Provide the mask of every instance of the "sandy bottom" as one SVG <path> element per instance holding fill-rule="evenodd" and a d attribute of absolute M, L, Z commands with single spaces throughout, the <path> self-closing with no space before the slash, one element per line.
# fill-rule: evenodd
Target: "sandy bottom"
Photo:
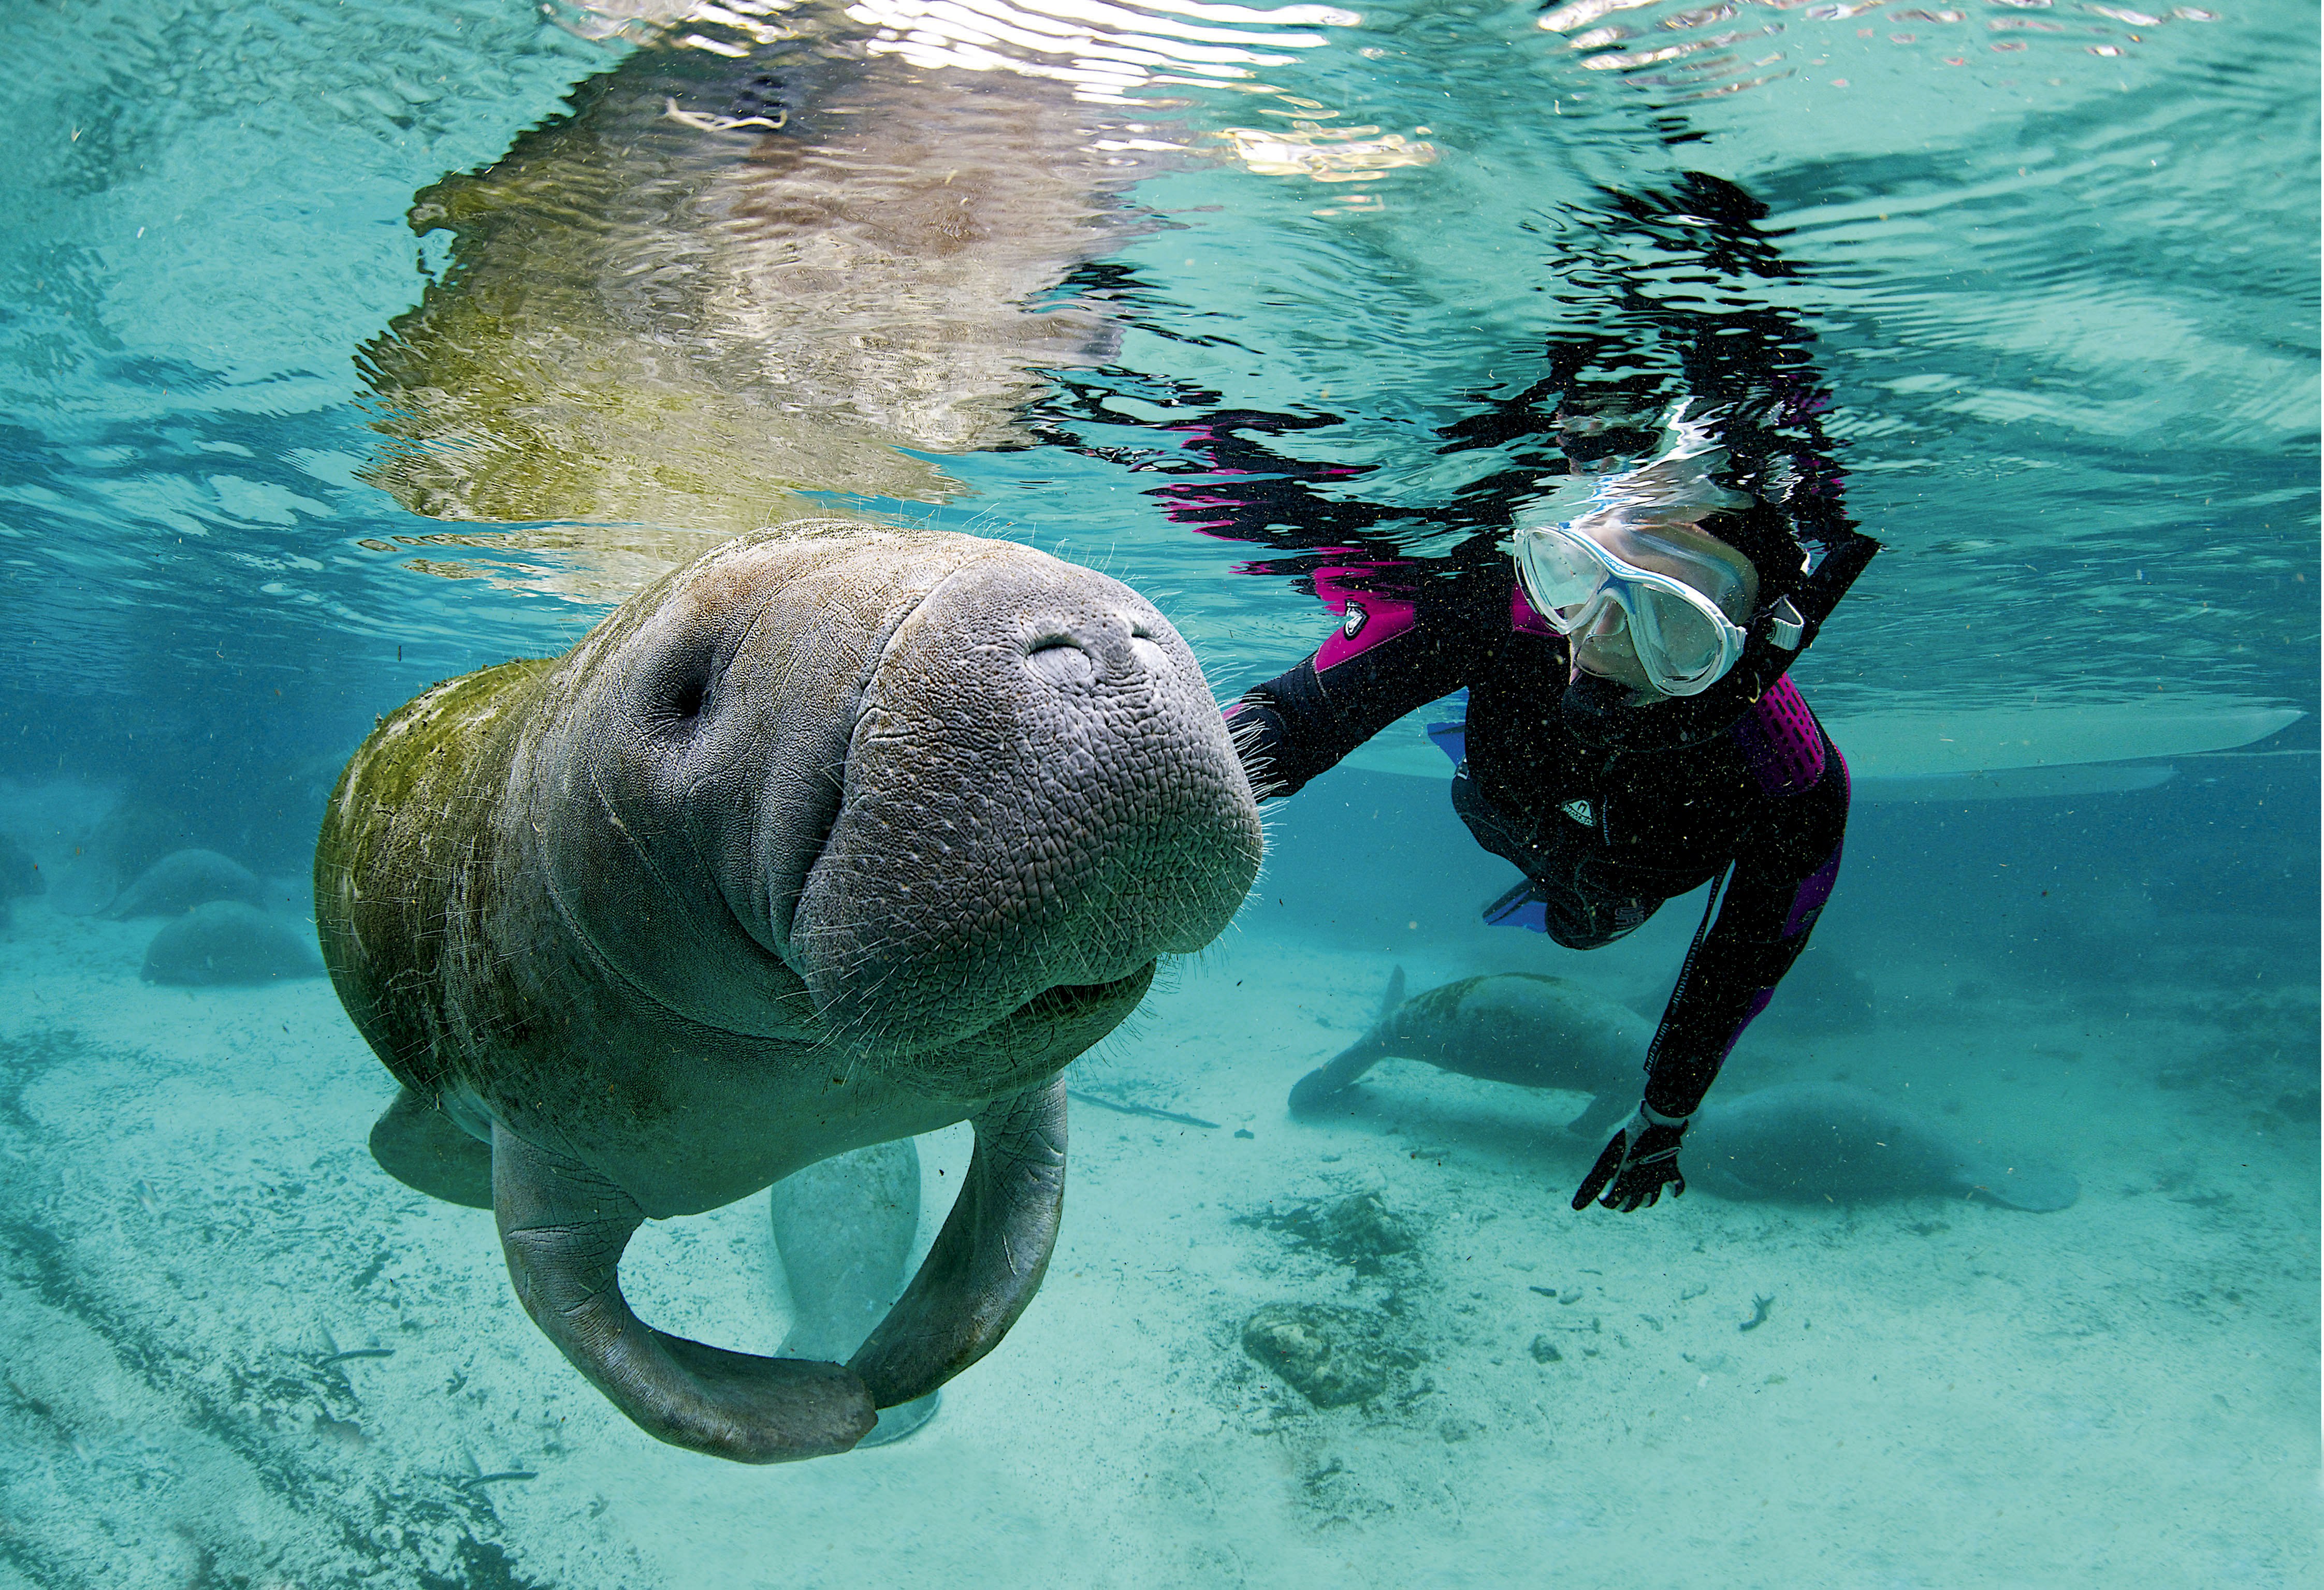
<path fill-rule="evenodd" d="M 2306 1585 L 2319 1582 L 2318 1161 L 2315 1117 L 2165 1061 L 2236 1050 L 2256 1023 L 2314 1026 L 2314 1007 L 2153 988 L 2119 1013 L 2027 987 L 1962 991 L 1948 969 L 1881 968 L 1879 1025 L 1838 1036 L 1755 1032 L 1720 1087 L 1844 1075 L 1968 1134 L 2045 1143 L 2081 1176 L 2081 1201 L 2049 1216 L 1931 1196 L 1857 1206 L 1727 1203 L 1697 1191 L 1628 1218 L 1565 1207 L 1596 1146 L 1561 1131 L 1582 1102 L 1384 1062 L 1349 1116 L 1321 1126 L 1286 1118 L 1286 1089 L 1367 1026 L 1391 962 L 1250 922 L 1171 977 L 1128 1031 L 1075 1068 L 1077 1089 L 1216 1122 L 1202 1127 L 1077 1105 L 1065 1230 L 1044 1291 L 1004 1346 L 948 1388 L 939 1418 L 895 1448 L 765 1471 L 660 1448 L 617 1416 L 530 1327 L 508 1290 L 488 1215 L 430 1203 L 376 1171 L 363 1141 L 392 1089 L 318 979 L 255 989 L 159 989 L 135 975 L 153 924 L 66 918 L 20 900 L 0 965 L 0 1583 L 60 1585 Z M 663 1326 L 762 1352 L 780 1338 L 785 1305 L 761 1199 L 643 1233 L 626 1269 L 640 1310 Z M 1283 1304 L 1327 1306 L 1381 1365 L 1381 1389 L 1362 1403 L 1319 1410 L 1243 1349 L 1245 1321 Z M 1438 943 L 1405 961 L 1413 985 L 1545 963 L 1538 941 L 1506 933 Z M 1351 1253 L 1302 1242 L 1299 1210 L 1369 1191 L 1400 1241 Z M 933 1221 L 966 1157 L 959 1130 L 923 1144 Z"/>

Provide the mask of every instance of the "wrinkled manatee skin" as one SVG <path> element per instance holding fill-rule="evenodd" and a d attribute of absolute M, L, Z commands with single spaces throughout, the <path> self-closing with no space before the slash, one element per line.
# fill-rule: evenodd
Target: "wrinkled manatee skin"
<path fill-rule="evenodd" d="M 1863 1090 L 1836 1083 L 1787 1083 L 1708 1102 L 1692 1121 L 1683 1142 L 1679 1163 L 1690 1181 L 1721 1197 L 1819 1203 L 1864 1201 L 1930 1194 L 1978 1198 L 2022 1210 L 2048 1211 L 2069 1208 L 2080 1194 L 2073 1176 L 2052 1167 L 2012 1159 L 1987 1147 L 1963 1141 L 1898 1105 Z"/>
<path fill-rule="evenodd" d="M 150 983 L 187 986 L 255 984 L 320 975 L 324 969 L 312 941 L 301 929 L 239 901 L 212 901 L 196 907 L 162 928 L 150 943 L 141 976 Z"/>
<path fill-rule="evenodd" d="M 1365 1036 L 1333 1062 L 1303 1078 L 1291 1093 L 1290 1107 L 1296 1116 L 1317 1113 L 1384 1057 L 1417 1060 L 1462 1075 L 1530 1088 L 1580 1091 L 1595 1095 L 1592 1105 L 1568 1129 L 1592 1135 L 1634 1107 L 1644 1083 L 1643 1062 L 1652 1030 L 1637 1014 L 1586 988 L 1547 974 L 1515 973 L 1469 978 L 1423 991 L 1396 1004 Z"/>
<path fill-rule="evenodd" d="M 103 915 L 115 920 L 153 915 L 175 915 L 212 901 L 235 901 L 257 908 L 265 905 L 265 887 L 260 879 L 235 861 L 217 852 L 198 848 L 177 850 L 157 860 L 103 908 Z"/>

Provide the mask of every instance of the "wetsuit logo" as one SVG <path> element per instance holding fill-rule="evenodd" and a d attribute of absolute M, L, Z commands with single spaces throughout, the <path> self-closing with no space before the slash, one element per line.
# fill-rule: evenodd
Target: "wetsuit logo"
<path fill-rule="evenodd" d="M 1360 604 L 1351 601 L 1347 603 L 1342 631 L 1343 638 L 1353 639 L 1360 634 L 1367 622 L 1369 615 Z"/>
<path fill-rule="evenodd" d="M 1560 809 L 1570 818 L 1586 827 L 1595 827 L 1595 816 L 1591 804 L 1585 799 L 1577 799 L 1563 804 Z"/>

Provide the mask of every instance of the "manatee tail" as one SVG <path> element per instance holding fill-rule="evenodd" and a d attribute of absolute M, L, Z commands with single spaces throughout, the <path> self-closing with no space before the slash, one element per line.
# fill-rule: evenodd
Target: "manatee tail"
<path fill-rule="evenodd" d="M 2013 1209 L 2034 1212 L 2048 1212 L 2065 1209 L 2079 1200 L 2079 1182 L 2071 1173 L 2053 1167 L 2028 1164 L 2007 1166 L 1997 1164 L 1962 1172 L 1963 1191 Z"/>
<path fill-rule="evenodd" d="M 1627 1094 L 1609 1093 L 1598 1095 L 1584 1111 L 1567 1124 L 1564 1129 L 1570 1134 L 1593 1139 L 1603 1138 L 1633 1107 Z"/>
<path fill-rule="evenodd" d="M 1330 1062 L 1302 1078 L 1292 1089 L 1288 1100 L 1289 1112 L 1297 1117 L 1314 1112 L 1367 1072 L 1387 1052 L 1379 1034 L 1389 1016 L 1405 1002 L 1406 975 L 1401 966 L 1396 967 L 1385 989 L 1375 1027 L 1358 1043 Z"/>
<path fill-rule="evenodd" d="M 1393 970 L 1383 995 L 1382 1000 L 1375 1018 L 1376 1025 L 1386 1021 L 1405 1000 L 1406 983 L 1405 970 L 1399 964 Z"/>

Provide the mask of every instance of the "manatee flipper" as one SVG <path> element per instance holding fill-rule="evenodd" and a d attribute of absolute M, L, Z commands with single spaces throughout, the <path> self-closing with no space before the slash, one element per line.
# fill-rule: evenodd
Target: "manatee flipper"
<path fill-rule="evenodd" d="M 1400 966 L 1395 968 L 1385 991 L 1372 1032 L 1334 1059 L 1305 1075 L 1294 1086 L 1287 1101 L 1290 1113 L 1296 1115 L 1311 1112 L 1357 1080 L 1388 1052 L 1379 1035 L 1379 1028 L 1404 1001 L 1406 987 L 1405 970 Z"/>
<path fill-rule="evenodd" d="M 1311 1113 L 1323 1107 L 1330 1099 L 1355 1082 L 1386 1055 L 1387 1050 L 1370 1034 L 1330 1062 L 1302 1077 L 1290 1092 L 1287 1102 L 1289 1111 L 1296 1116 Z"/>
<path fill-rule="evenodd" d="M 920 1205 L 920 1161 L 914 1141 L 907 1137 L 852 1151 L 800 1170 L 770 1189 L 770 1225 L 788 1286 L 794 1321 L 779 1351 L 783 1357 L 843 1362 L 856 1350 L 904 1291 Z M 909 1404 L 886 1410 L 859 1447 L 885 1445 L 912 1432 L 936 1412 L 940 1394 L 933 1392 Z"/>
<path fill-rule="evenodd" d="M 401 1088 L 395 1099 L 375 1123 L 369 1136 L 369 1149 L 380 1167 L 397 1181 L 431 1197 L 474 1209 L 493 1209 L 493 1148 L 461 1128 L 445 1110 L 406 1088 Z"/>
<path fill-rule="evenodd" d="M 1609 1092 L 1597 1096 L 1584 1111 L 1567 1124 L 1564 1129 L 1571 1134 L 1594 1139 L 1609 1135 L 1637 1106 L 1625 1095 Z"/>
<path fill-rule="evenodd" d="M 1066 1139 L 1065 1080 L 1062 1076 L 987 1107 L 973 1117 L 976 1148 L 946 1223 L 910 1286 L 846 1365 L 869 1387 L 876 1405 L 886 1409 L 919 1399 L 972 1365 L 996 1346 L 1032 1299 L 1046 1271 L 1061 1221 Z"/>
<path fill-rule="evenodd" d="M 614 1182 L 576 1162 L 528 1144 L 495 1123 L 493 1154 L 494 1210 L 512 1281 L 529 1316 L 575 1366 L 642 1429 L 665 1442 L 743 1463 L 771 1463 L 846 1452 L 872 1429 L 877 1414 L 861 1380 L 835 1364 L 762 1357 L 724 1350 L 658 1331 L 634 1316 L 619 1287 L 618 1263 L 644 1214 Z"/>
<path fill-rule="evenodd" d="M 2079 1199 L 2079 1181 L 2070 1172 L 2044 1165 L 2019 1164 L 2015 1166 L 1984 1167 L 1978 1172 L 1964 1172 L 1960 1186 L 1964 1194 L 1981 1197 L 2004 1207 L 2026 1212 L 2053 1212 L 2071 1207 Z"/>

